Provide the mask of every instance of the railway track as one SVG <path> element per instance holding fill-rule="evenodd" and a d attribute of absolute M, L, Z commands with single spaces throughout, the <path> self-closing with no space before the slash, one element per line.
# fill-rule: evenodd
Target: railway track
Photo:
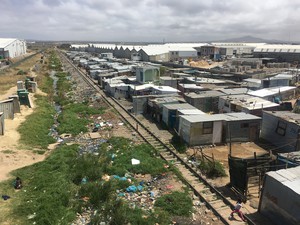
<path fill-rule="evenodd" d="M 181 179 L 184 179 L 184 183 L 188 185 L 194 193 L 207 207 L 223 224 L 230 225 L 241 224 L 241 221 L 231 220 L 228 218 L 232 210 L 231 210 L 234 205 L 221 193 L 204 178 L 201 175 L 189 162 L 184 159 L 185 155 L 176 153 L 176 151 L 172 146 L 165 143 L 155 134 L 152 132 L 141 122 L 133 115 L 126 110 L 115 98 L 108 96 L 100 89 L 101 88 L 89 78 L 80 70 L 62 53 L 60 53 L 62 59 L 73 67 L 92 88 L 99 92 L 108 105 L 114 108 L 122 118 L 125 121 L 139 134 L 144 141 L 154 147 L 158 152 L 161 158 L 170 163 L 172 162 L 175 167 L 184 175 Z M 256 225 L 246 214 L 247 224 Z"/>

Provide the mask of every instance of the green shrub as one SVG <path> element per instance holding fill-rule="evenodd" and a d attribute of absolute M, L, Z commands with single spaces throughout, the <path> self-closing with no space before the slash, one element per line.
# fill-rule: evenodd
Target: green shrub
<path fill-rule="evenodd" d="M 199 164 L 199 169 L 209 177 L 212 178 L 218 177 L 222 177 L 226 176 L 226 173 L 224 167 L 221 163 L 217 161 L 213 162 L 207 161 L 201 161 L 200 166 Z"/>
<path fill-rule="evenodd" d="M 87 155 L 80 156 L 74 163 L 72 170 L 72 181 L 76 184 L 80 184 L 83 178 L 86 178 L 88 182 L 92 182 L 98 180 L 100 180 L 102 176 L 102 168 L 101 161 L 99 161 L 99 157 L 91 154 L 85 154 Z"/>
<path fill-rule="evenodd" d="M 167 194 L 160 197 L 156 200 L 155 205 L 157 207 L 159 207 L 172 215 L 183 216 L 190 216 L 192 212 L 192 205 L 193 207 L 192 201 L 188 194 L 189 193 L 176 191 L 169 194 Z"/>
<path fill-rule="evenodd" d="M 22 70 L 19 70 L 17 73 L 17 75 L 24 75 L 28 73 Z"/>
<path fill-rule="evenodd" d="M 179 137 L 175 135 L 174 135 L 171 140 L 171 143 L 174 147 L 179 153 L 185 153 L 187 149 L 187 144 Z"/>

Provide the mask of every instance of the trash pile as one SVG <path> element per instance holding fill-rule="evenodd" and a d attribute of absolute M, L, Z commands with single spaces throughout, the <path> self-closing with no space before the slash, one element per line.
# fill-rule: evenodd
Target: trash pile
<path fill-rule="evenodd" d="M 129 205 L 129 206 L 133 208 L 138 207 L 144 210 L 149 212 L 149 213 L 153 211 L 155 200 L 159 197 L 163 195 L 171 192 L 174 187 L 168 183 L 170 176 L 165 173 L 154 177 L 150 175 L 146 175 L 136 174 L 131 177 L 126 173 L 124 177 L 120 177 L 113 174 L 112 179 L 117 179 L 127 181 L 131 183 L 132 179 L 137 181 L 137 183 L 129 185 L 125 190 L 116 190 L 117 197 L 122 199 L 126 201 Z"/>
<path fill-rule="evenodd" d="M 92 154 L 98 155 L 98 151 L 100 147 L 100 145 L 107 142 L 107 140 L 105 139 L 93 139 L 89 138 L 83 139 L 82 137 L 77 139 L 74 141 L 80 144 L 79 149 L 79 153 L 80 155 L 89 153 Z"/>

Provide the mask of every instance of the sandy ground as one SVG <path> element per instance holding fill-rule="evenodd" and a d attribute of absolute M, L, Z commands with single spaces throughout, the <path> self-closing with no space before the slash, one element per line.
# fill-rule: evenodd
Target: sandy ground
<path fill-rule="evenodd" d="M 5 122 L 5 134 L 2 136 L 0 136 L 0 181 L 6 180 L 10 177 L 9 173 L 14 170 L 22 167 L 30 165 L 43 160 L 46 156 L 33 153 L 31 149 L 25 149 L 20 147 L 19 144 L 20 135 L 17 131 L 17 129 L 20 125 L 25 119 L 25 117 L 29 115 L 33 112 L 34 108 L 34 102 L 33 94 L 29 94 L 33 107 L 33 108 L 29 108 L 25 106 L 21 105 L 21 113 L 16 113 L 14 120 L 6 119 Z M 6 98 L 11 95 L 16 94 L 17 87 L 12 87 L 14 88 L 9 89 L 6 94 L 0 96 L 0 100 L 8 99 Z"/>

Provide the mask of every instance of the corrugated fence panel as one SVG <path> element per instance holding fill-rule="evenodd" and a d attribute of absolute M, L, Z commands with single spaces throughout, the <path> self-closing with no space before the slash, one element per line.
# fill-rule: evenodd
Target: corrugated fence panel
<path fill-rule="evenodd" d="M 14 112 L 13 99 L 8 99 L 10 100 L 1 101 L 0 104 L 0 112 L 3 112 L 4 114 L 4 119 L 13 119 L 14 117 Z"/>
<path fill-rule="evenodd" d="M 1 111 L 0 113 L 0 135 L 4 135 L 4 127 L 5 129 L 4 124 L 4 115 Z"/>

